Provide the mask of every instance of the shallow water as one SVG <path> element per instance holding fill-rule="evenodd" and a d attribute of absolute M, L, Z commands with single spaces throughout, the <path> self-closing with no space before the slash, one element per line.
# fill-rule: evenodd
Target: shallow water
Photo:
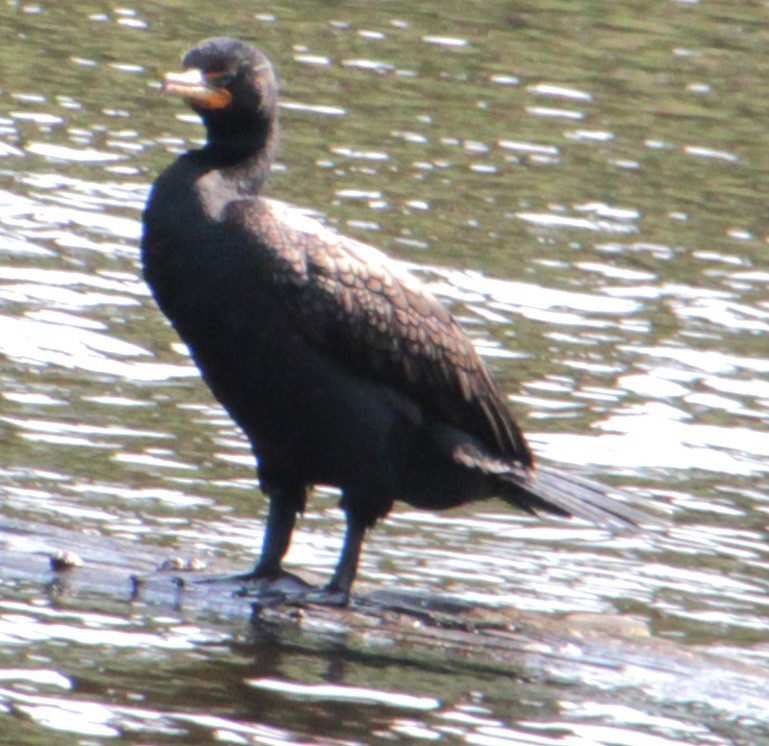
<path fill-rule="evenodd" d="M 579 524 L 531 521 L 491 502 L 435 516 L 401 506 L 366 542 L 360 582 L 513 606 L 547 616 L 577 612 L 631 615 L 647 623 L 653 636 L 764 668 L 769 655 L 767 513 L 769 391 L 766 154 L 765 14 L 759 6 L 720 2 L 546 3 L 322 3 L 293 1 L 271 6 L 166 2 L 118 7 L 69 2 L 7 2 L 2 17 L 0 120 L 0 488 L 3 519 L 82 532 L 85 559 L 92 536 L 240 568 L 249 566 L 260 543 L 263 508 L 246 443 L 208 394 L 140 278 L 137 247 L 142 206 L 154 174 L 203 133 L 180 102 L 158 96 L 158 79 L 193 41 L 210 34 L 238 34 L 266 48 L 281 77 L 283 148 L 268 190 L 276 197 L 310 208 L 329 224 L 399 256 L 445 300 L 477 341 L 540 456 L 627 488 L 657 505 L 673 526 L 666 535 L 616 537 Z M 768 702 L 753 693 L 723 698 L 659 681 L 561 680 L 357 659 L 338 642 L 328 645 L 257 635 L 241 624 L 84 599 L 72 604 L 49 597 L 41 583 L 7 583 L 0 600 L 0 741 L 10 743 L 185 743 L 372 742 L 389 739 L 499 744 L 757 744 L 767 733 Z M 323 573 L 334 567 L 342 526 L 334 494 L 320 492 L 297 532 L 289 563 Z"/>

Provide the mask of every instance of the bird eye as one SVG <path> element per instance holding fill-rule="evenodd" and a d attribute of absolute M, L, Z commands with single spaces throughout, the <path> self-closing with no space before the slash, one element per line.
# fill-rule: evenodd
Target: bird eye
<path fill-rule="evenodd" d="M 229 72 L 223 72 L 221 73 L 209 73 L 206 77 L 210 82 L 215 84 L 219 87 L 225 87 L 232 83 L 236 77 L 235 73 Z"/>

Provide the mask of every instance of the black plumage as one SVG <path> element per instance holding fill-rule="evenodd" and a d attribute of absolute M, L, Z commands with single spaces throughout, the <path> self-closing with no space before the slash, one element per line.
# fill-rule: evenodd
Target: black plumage
<path fill-rule="evenodd" d="M 348 600 L 365 531 L 389 512 L 396 498 L 421 508 L 441 509 L 495 496 L 526 511 L 578 516 L 601 523 L 635 524 L 644 518 L 599 485 L 533 464 L 531 451 L 486 366 L 448 311 L 422 285 L 376 249 L 336 233 L 285 204 L 259 196 L 278 143 L 277 84 L 269 61 L 258 49 L 230 38 L 206 39 L 184 56 L 184 73 L 166 75 L 164 90 L 184 97 L 202 119 L 208 133 L 205 147 L 183 154 L 155 182 L 145 211 L 142 255 L 145 277 L 157 302 L 188 347 L 207 385 L 248 437 L 258 462 L 258 477 L 270 504 L 261 559 L 244 578 L 267 590 L 281 587 L 288 574 L 281 568 L 298 512 L 304 511 L 308 489 L 319 483 L 339 487 L 347 524 L 344 545 L 335 573 L 325 589 L 301 592 L 310 600 L 343 604 Z"/>

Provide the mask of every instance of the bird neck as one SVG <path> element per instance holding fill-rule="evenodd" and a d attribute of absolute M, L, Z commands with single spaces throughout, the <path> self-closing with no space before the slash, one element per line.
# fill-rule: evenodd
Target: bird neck
<path fill-rule="evenodd" d="M 231 120 L 206 122 L 208 138 L 206 146 L 199 153 L 209 167 L 220 170 L 227 180 L 236 184 L 239 193 L 246 195 L 258 193 L 268 175 L 277 150 L 279 130 L 277 122 L 273 117 L 268 119 L 252 120 L 250 124 L 241 120 Z"/>

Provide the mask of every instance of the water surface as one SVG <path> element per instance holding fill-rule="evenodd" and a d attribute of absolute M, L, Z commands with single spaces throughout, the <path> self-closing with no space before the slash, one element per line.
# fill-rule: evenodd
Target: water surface
<path fill-rule="evenodd" d="M 263 508 L 245 441 L 207 392 L 141 280 L 138 259 L 141 211 L 151 180 L 177 153 L 199 142 L 203 132 L 180 102 L 160 97 L 157 82 L 192 42 L 211 34 L 236 34 L 257 42 L 271 55 L 281 80 L 283 145 L 269 194 L 310 209 L 331 226 L 381 247 L 409 264 L 459 316 L 493 369 L 538 454 L 652 500 L 673 526 L 667 535 L 610 538 L 591 526 L 530 520 L 491 502 L 436 516 L 401 507 L 370 536 L 361 565 L 361 583 L 515 606 L 547 617 L 578 612 L 633 615 L 647 624 L 653 636 L 765 668 L 767 655 L 767 497 L 769 394 L 767 263 L 765 21 L 760 7 L 719 2 L 573 3 L 355 3 L 285 2 L 267 7 L 223 1 L 218 4 L 166 2 L 116 7 L 75 2 L 7 3 L 0 23 L 7 41 L 0 50 L 0 479 L 4 520 L 80 532 L 87 561 L 91 537 L 226 566 L 248 568 L 260 543 Z M 767 702 L 749 692 L 723 702 L 706 692 L 646 681 L 574 682 L 459 669 L 451 672 L 354 659 L 339 648 L 255 635 L 248 625 L 90 599 L 53 599 L 39 582 L 6 582 L 0 602 L 0 734 L 8 743 L 184 743 L 371 742 L 394 738 L 483 744 L 754 743 L 766 734 Z M 320 491 L 297 532 L 289 564 L 323 574 L 334 566 L 343 525 L 334 494 Z M 6 542 L 21 551 L 44 552 L 45 546 L 9 532 Z"/>

